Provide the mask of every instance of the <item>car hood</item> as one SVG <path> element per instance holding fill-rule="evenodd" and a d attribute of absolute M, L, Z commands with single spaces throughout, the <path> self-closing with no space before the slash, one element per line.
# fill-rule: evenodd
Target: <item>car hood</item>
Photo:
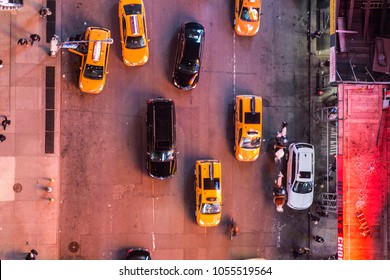
<path fill-rule="evenodd" d="M 289 190 L 288 193 L 288 198 L 287 205 L 291 208 L 298 210 L 304 210 L 310 207 L 313 201 L 313 192 L 304 194 L 300 194 L 293 192 L 291 191 L 293 190 Z"/>
<path fill-rule="evenodd" d="M 123 51 L 123 59 L 124 63 L 128 66 L 139 66 L 143 65 L 148 61 L 149 55 L 149 51 L 147 45 L 146 47 L 138 49 L 132 49 L 124 48 Z"/>
<path fill-rule="evenodd" d="M 261 148 L 255 149 L 244 149 L 239 147 L 237 148 L 236 149 L 236 159 L 240 161 L 253 161 L 257 159 L 259 155 L 260 149 Z M 241 157 L 239 156 L 240 154 L 241 156 Z"/>
<path fill-rule="evenodd" d="M 255 35 L 258 31 L 259 30 L 260 22 L 251 22 L 249 23 L 245 21 L 241 20 L 240 19 L 238 23 L 236 26 L 236 32 L 238 35 L 247 36 L 251 36 Z"/>
<path fill-rule="evenodd" d="M 95 94 L 96 94 L 100 93 L 103 89 L 105 84 L 105 78 L 104 78 L 100 80 L 94 80 L 88 79 L 84 77 L 79 83 L 79 88 L 84 92 Z"/>
<path fill-rule="evenodd" d="M 215 214 L 200 214 L 199 212 L 199 216 L 197 222 L 200 226 L 207 227 L 217 226 L 220 222 L 221 218 L 221 213 Z"/>
<path fill-rule="evenodd" d="M 176 170 L 176 160 L 172 160 L 170 161 L 162 161 L 164 162 L 156 161 L 149 161 L 149 174 L 154 178 L 159 179 L 163 179 L 172 177 L 175 174 Z"/>
<path fill-rule="evenodd" d="M 177 71 L 174 76 L 174 85 L 182 89 L 187 90 L 195 88 L 196 86 L 199 75 L 199 72 L 193 74 L 189 74 L 178 71 Z"/>

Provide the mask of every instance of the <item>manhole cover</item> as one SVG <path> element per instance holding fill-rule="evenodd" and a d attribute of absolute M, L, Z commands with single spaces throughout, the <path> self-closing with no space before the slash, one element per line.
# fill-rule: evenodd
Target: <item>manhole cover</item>
<path fill-rule="evenodd" d="M 13 185 L 13 188 L 14 192 L 18 193 L 22 191 L 22 185 L 19 183 L 17 183 Z"/>
<path fill-rule="evenodd" d="M 80 245 L 76 242 L 70 242 L 68 246 L 68 248 L 70 252 L 75 253 L 79 251 Z"/>

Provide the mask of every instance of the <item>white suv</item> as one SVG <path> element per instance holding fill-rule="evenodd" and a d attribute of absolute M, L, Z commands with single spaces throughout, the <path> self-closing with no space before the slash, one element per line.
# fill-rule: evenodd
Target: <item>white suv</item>
<path fill-rule="evenodd" d="M 287 185 L 288 199 L 287 204 L 291 209 L 302 210 L 309 208 L 313 202 L 314 184 L 314 167 L 315 157 L 313 145 L 305 143 L 294 143 L 289 146 L 289 151 L 287 169 Z"/>

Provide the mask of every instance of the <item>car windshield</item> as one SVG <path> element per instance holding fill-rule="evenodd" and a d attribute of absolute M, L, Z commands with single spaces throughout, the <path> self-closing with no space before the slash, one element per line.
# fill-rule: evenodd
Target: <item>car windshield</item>
<path fill-rule="evenodd" d="M 204 186 L 204 190 L 220 190 L 220 180 L 216 178 L 212 179 L 208 178 L 205 178 L 203 182 Z"/>
<path fill-rule="evenodd" d="M 313 189 L 313 185 L 312 182 L 300 182 L 296 181 L 293 186 L 293 192 L 301 194 L 311 193 Z"/>
<path fill-rule="evenodd" d="M 151 154 L 151 160 L 154 161 L 164 161 L 173 160 L 174 152 L 173 150 L 168 150 L 170 151 L 153 151 Z"/>
<path fill-rule="evenodd" d="M 250 149 L 255 149 L 260 147 L 261 142 L 261 138 L 259 137 L 243 137 L 241 141 L 240 146 L 241 148 Z"/>
<path fill-rule="evenodd" d="M 201 212 L 203 214 L 215 214 L 220 213 L 221 209 L 221 205 L 218 203 L 213 204 L 203 203 L 201 207 L 200 213 Z"/>
<path fill-rule="evenodd" d="M 84 77 L 89 78 L 87 79 L 100 80 L 103 78 L 103 66 L 96 66 L 87 64 L 84 73 Z"/>
<path fill-rule="evenodd" d="M 185 33 L 186 38 L 191 39 L 195 42 L 197 43 L 201 43 L 202 36 L 203 30 L 199 29 L 187 29 L 186 28 Z"/>
<path fill-rule="evenodd" d="M 186 73 L 191 74 L 197 73 L 199 70 L 199 62 L 197 61 L 189 61 L 185 60 L 181 62 L 181 63 L 178 67 L 178 69 L 182 72 Z"/>
<path fill-rule="evenodd" d="M 308 172 L 302 171 L 298 174 L 300 174 L 300 178 L 309 179 L 310 179 L 311 175 L 311 172 Z"/>
<path fill-rule="evenodd" d="M 127 37 L 126 44 L 126 48 L 133 49 L 137 49 L 142 48 L 146 46 L 144 38 L 142 36 L 139 36 L 135 37 Z"/>
<path fill-rule="evenodd" d="M 139 14 L 141 14 L 142 10 L 142 6 L 139 4 L 127 4 L 129 5 L 124 5 L 124 10 L 126 15 Z"/>
<path fill-rule="evenodd" d="M 250 22 L 255 22 L 259 21 L 259 8 L 255 8 L 249 7 L 250 8 L 244 7 L 241 14 L 241 19 Z"/>

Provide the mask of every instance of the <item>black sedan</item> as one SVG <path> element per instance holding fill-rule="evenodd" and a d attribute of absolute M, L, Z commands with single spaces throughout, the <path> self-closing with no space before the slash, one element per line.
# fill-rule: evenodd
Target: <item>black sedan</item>
<path fill-rule="evenodd" d="M 151 260 L 150 252 L 146 249 L 140 248 L 132 248 L 127 251 L 126 258 L 128 260 Z"/>
<path fill-rule="evenodd" d="M 175 86 L 183 90 L 190 90 L 196 87 L 199 77 L 205 34 L 204 27 L 200 24 L 196 22 L 189 22 L 182 25 L 178 36 L 179 40 L 176 55 L 172 81 Z"/>

